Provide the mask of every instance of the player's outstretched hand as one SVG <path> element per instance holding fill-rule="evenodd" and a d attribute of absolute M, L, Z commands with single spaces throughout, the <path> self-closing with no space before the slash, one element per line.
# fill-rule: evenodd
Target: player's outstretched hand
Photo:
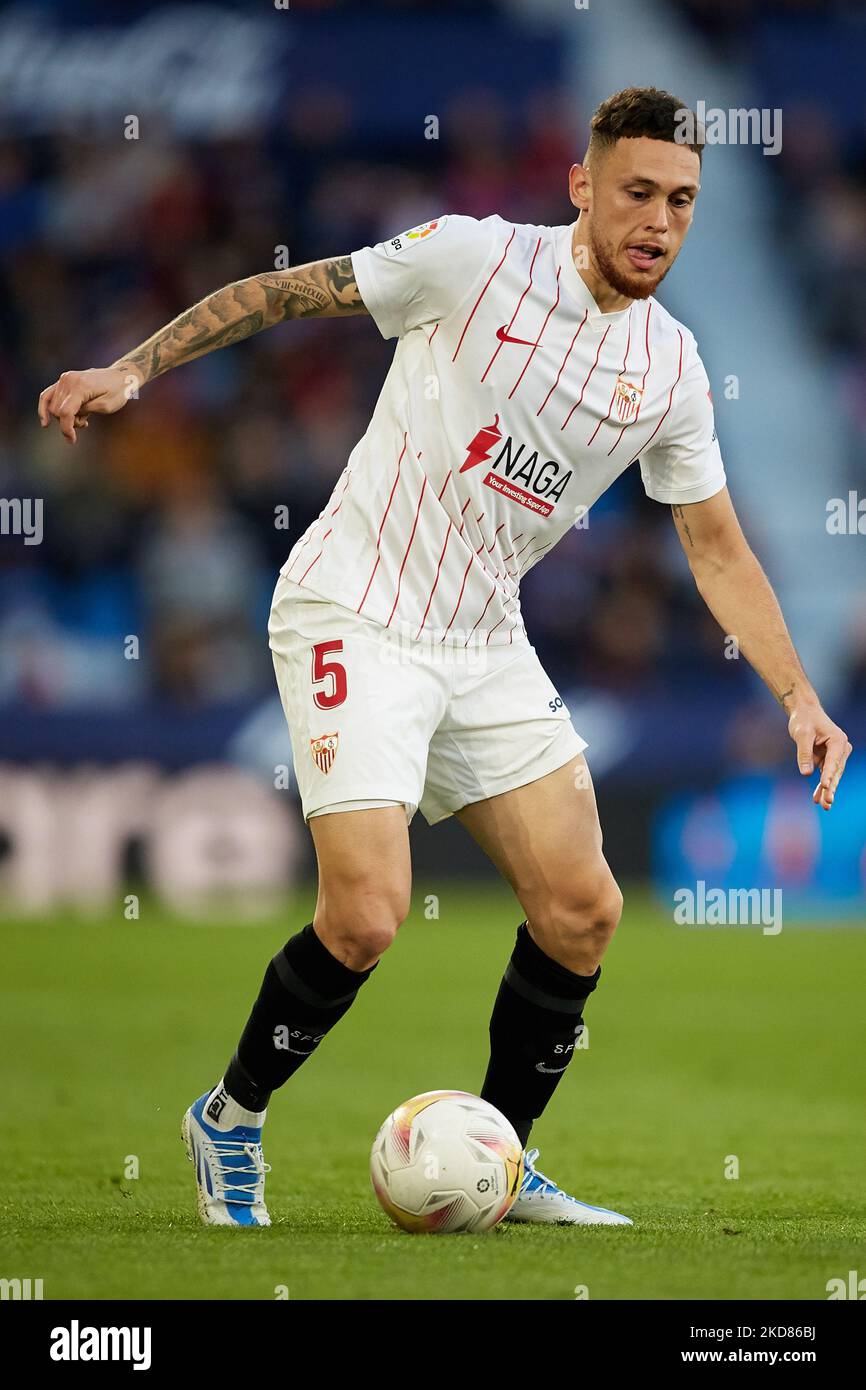
<path fill-rule="evenodd" d="M 64 372 L 55 383 L 43 390 L 39 397 L 38 412 L 42 428 L 47 427 L 55 417 L 63 435 L 71 444 L 76 442 L 76 427 L 87 428 L 89 415 L 94 413 L 111 414 L 122 408 L 130 397 L 136 394 L 141 380 L 126 367 L 106 368 Z"/>
<path fill-rule="evenodd" d="M 829 810 L 833 803 L 836 790 L 852 748 L 845 732 L 834 723 L 818 704 L 809 704 L 795 708 L 790 715 L 788 726 L 790 735 L 796 744 L 798 765 L 801 775 L 811 775 L 817 765 L 821 769 L 821 776 L 812 796 L 813 801 L 825 810 Z"/>

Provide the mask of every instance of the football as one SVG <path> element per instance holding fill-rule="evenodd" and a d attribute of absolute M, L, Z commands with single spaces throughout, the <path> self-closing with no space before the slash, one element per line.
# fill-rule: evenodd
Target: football
<path fill-rule="evenodd" d="M 522 1143 L 508 1120 L 493 1106 L 474 1095 L 460 1091 L 440 1090 L 426 1092 L 404 1102 L 385 1119 L 376 1136 L 371 1153 L 371 1181 L 379 1203 L 396 1224 L 408 1232 L 479 1232 L 491 1229 L 505 1216 L 518 1194 L 523 1174 Z"/>

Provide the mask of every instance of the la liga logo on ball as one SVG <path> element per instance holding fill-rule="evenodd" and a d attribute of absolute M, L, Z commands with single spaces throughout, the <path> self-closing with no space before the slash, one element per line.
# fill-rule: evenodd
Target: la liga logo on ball
<path fill-rule="evenodd" d="M 400 1228 L 413 1233 L 483 1232 L 492 1229 L 510 1210 L 520 1189 L 523 1173 L 523 1152 L 521 1142 L 508 1120 L 493 1106 L 468 1092 L 440 1090 L 420 1094 L 404 1102 L 385 1119 L 376 1136 L 371 1151 L 370 1167 L 373 1189 L 383 1209 Z"/>

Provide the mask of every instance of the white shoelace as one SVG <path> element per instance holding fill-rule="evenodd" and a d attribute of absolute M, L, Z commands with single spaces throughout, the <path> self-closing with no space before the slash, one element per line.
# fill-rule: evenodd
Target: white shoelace
<path fill-rule="evenodd" d="M 227 1189 L 249 1194 L 253 1201 L 257 1196 L 259 1185 L 264 1179 L 265 1174 L 271 1171 L 271 1165 L 264 1163 L 262 1145 L 242 1140 L 208 1140 L 213 1159 L 213 1166 L 215 1170 L 215 1187 L 219 1186 L 218 1197 L 225 1199 L 225 1193 Z M 241 1154 L 246 1155 L 252 1163 L 230 1166 L 220 1161 L 226 1158 L 235 1157 Z M 248 1182 L 238 1181 L 238 1174 L 251 1173 L 255 1176 Z"/>
<path fill-rule="evenodd" d="M 537 1148 L 533 1148 L 525 1153 L 525 1172 L 521 1191 L 525 1189 L 534 1177 L 541 1180 L 543 1186 L 532 1195 L 547 1196 L 548 1190 L 552 1193 L 559 1191 L 558 1185 L 537 1170 L 534 1165 L 541 1151 Z"/>

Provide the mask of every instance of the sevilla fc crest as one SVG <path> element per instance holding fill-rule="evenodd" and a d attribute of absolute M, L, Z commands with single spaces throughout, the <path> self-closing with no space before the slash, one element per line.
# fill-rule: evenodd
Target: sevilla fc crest
<path fill-rule="evenodd" d="M 335 732 L 317 737 L 310 740 L 311 752 L 314 761 L 319 769 L 325 774 L 329 773 L 335 759 L 338 747 L 339 734 Z"/>
<path fill-rule="evenodd" d="M 644 388 L 627 383 L 622 377 L 618 377 L 616 386 L 615 399 L 616 412 L 621 422 L 626 423 L 636 418 Z"/>

